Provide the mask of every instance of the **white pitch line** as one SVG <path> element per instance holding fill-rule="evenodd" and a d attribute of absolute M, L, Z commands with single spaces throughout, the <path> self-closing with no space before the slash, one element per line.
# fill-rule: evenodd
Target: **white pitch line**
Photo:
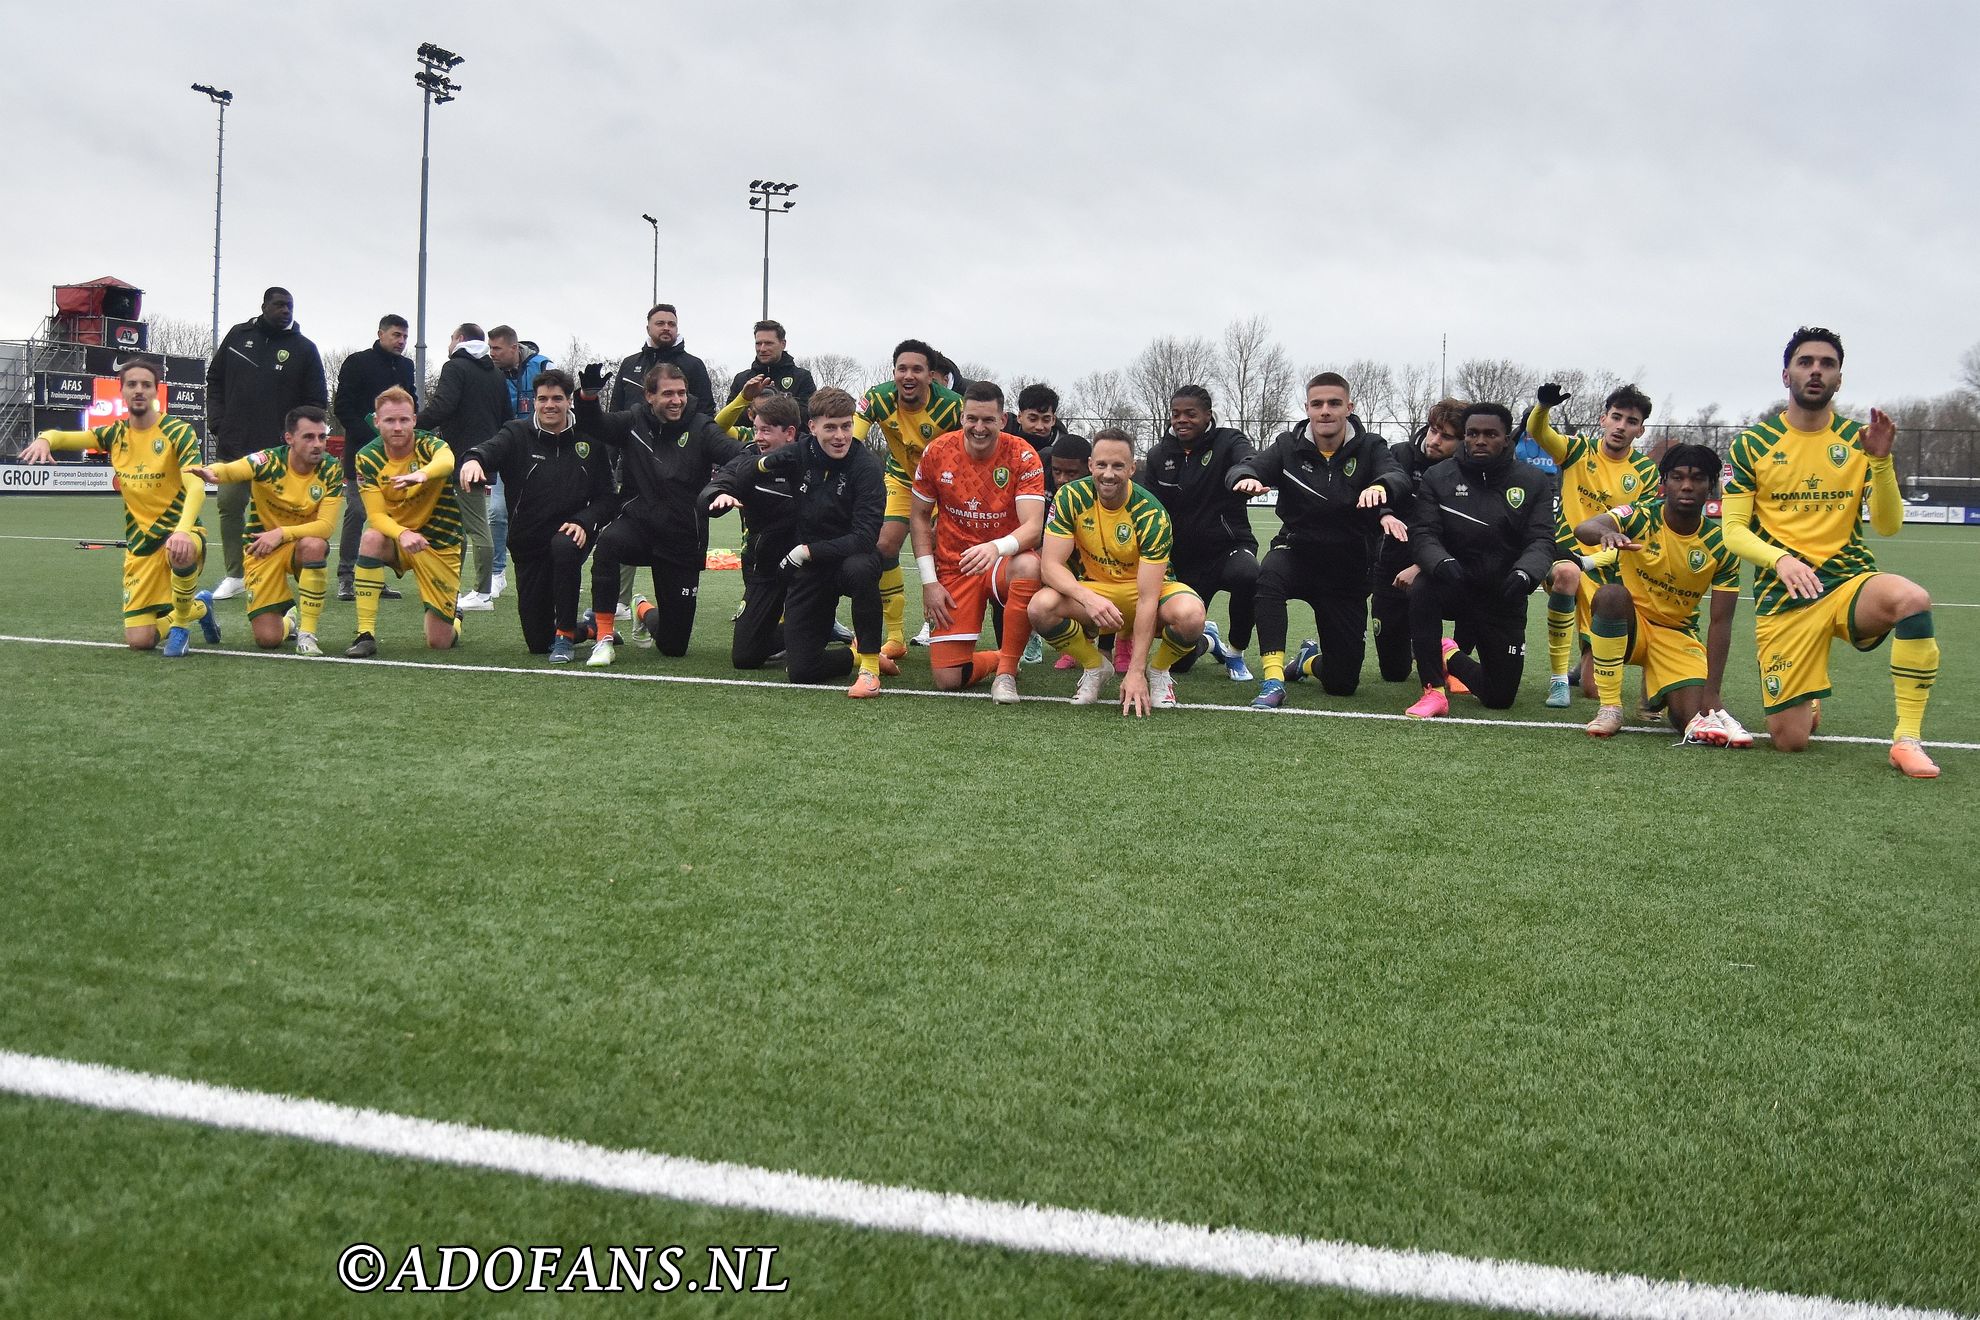
<path fill-rule="evenodd" d="M 813 1176 L 430 1120 L 273 1093 L 254 1092 L 68 1060 L 0 1051 L 0 1091 L 105 1110 L 273 1135 L 430 1163 L 491 1170 L 700 1205 L 773 1214 L 972 1244 L 1368 1294 L 1506 1309 L 1537 1315 L 1670 1320 L 1956 1320 L 1954 1313 L 1394 1248 L 1150 1219 Z"/>
<path fill-rule="evenodd" d="M 798 684 L 782 681 L 594 670 L 579 665 L 535 668 L 383 659 L 353 659 L 330 655 L 307 657 L 284 651 L 195 647 L 188 656 L 286 661 L 318 665 L 339 664 L 370 668 L 393 668 L 452 673 L 471 672 L 554 679 L 620 681 L 743 688 L 842 696 L 842 689 L 830 684 Z M 1399 713 L 1284 707 L 1266 714 L 1243 704 L 1185 703 L 1179 710 L 1243 715 L 1268 720 L 1286 716 L 1394 722 L 1420 727 L 1455 726 L 1581 732 L 1583 726 L 1569 721 L 1523 720 L 1452 716 L 1420 721 Z M 124 643 L 0 634 L 0 643 L 63 646 L 126 651 Z M 989 700 L 989 693 L 892 687 L 884 689 L 884 695 L 957 700 Z M 1850 735 L 1815 735 L 1815 742 L 1887 747 L 1888 739 Z M 1932 749 L 1980 751 L 1980 742 L 1927 741 L 1922 744 Z M 1666 726 L 1625 726 L 1622 732 L 1672 738 L 1675 732 Z M 1069 696 L 1026 695 L 1023 702 L 1071 704 Z M 1768 738 L 1765 732 L 1754 732 L 1756 741 Z"/>

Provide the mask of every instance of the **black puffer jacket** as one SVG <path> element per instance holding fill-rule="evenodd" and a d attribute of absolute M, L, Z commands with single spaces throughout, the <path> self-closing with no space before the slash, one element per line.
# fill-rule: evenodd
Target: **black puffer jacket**
<path fill-rule="evenodd" d="M 643 402 L 630 410 L 602 413 L 596 400 L 579 394 L 577 424 L 621 454 L 620 517 L 636 519 L 657 555 L 673 566 L 698 566 L 704 561 L 706 505 L 699 497 L 715 469 L 734 461 L 742 452 L 742 445 L 705 415 L 691 409 L 677 422 L 667 422 Z"/>
<path fill-rule="evenodd" d="M 1443 560 L 1455 560 L 1466 590 L 1496 599 L 1515 568 L 1527 574 L 1529 590 L 1545 580 L 1553 558 L 1554 516 L 1551 504 L 1552 482 L 1541 470 L 1514 459 L 1510 444 L 1498 458 L 1482 463 L 1470 458 L 1462 446 L 1456 455 L 1429 468 L 1421 477 L 1409 526 L 1411 551 L 1424 575 L 1434 575 Z"/>
<path fill-rule="evenodd" d="M 1184 563 L 1218 557 L 1238 547 L 1256 551 L 1256 538 L 1251 529 L 1246 498 L 1231 491 L 1233 469 L 1254 457 L 1254 446 L 1247 436 L 1234 428 L 1216 426 L 1206 432 L 1188 449 L 1172 433 L 1166 434 L 1148 451 L 1135 478 L 1168 511 L 1173 527 L 1175 562 Z"/>
<path fill-rule="evenodd" d="M 1388 513 L 1408 488 L 1381 437 L 1364 429 L 1358 417 L 1349 416 L 1349 433 L 1331 456 L 1322 456 L 1305 423 L 1283 433 L 1248 460 L 1232 467 L 1232 480 L 1253 479 L 1278 490 L 1277 512 L 1282 525 L 1272 545 L 1325 549 L 1342 574 L 1359 580 L 1368 572 L 1382 515 Z M 1378 484 L 1387 492 L 1385 504 L 1365 509 L 1357 506 L 1364 491 Z"/>
<path fill-rule="evenodd" d="M 226 460 L 239 458 L 258 449 L 281 445 L 286 414 L 291 408 L 306 404 L 327 407 L 329 400 L 318 346 L 302 335 L 298 324 L 272 330 L 260 316 L 232 327 L 224 337 L 207 371 L 207 413 L 219 458 Z"/>
<path fill-rule="evenodd" d="M 506 377 L 487 354 L 484 341 L 473 341 L 483 346 L 479 355 L 464 344 L 451 353 L 441 369 L 431 397 L 417 415 L 417 428 L 439 434 L 457 454 L 484 442 L 513 417 Z"/>

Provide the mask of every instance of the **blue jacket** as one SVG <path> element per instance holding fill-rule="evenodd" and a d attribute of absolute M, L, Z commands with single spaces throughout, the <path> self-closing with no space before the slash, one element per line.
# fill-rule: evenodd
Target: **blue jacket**
<path fill-rule="evenodd" d="M 536 378 L 544 370 L 554 365 L 551 359 L 539 351 L 534 343 L 524 340 L 518 345 L 525 355 L 518 367 L 504 371 L 513 415 L 519 418 L 528 418 L 533 412 L 533 395 Z"/>

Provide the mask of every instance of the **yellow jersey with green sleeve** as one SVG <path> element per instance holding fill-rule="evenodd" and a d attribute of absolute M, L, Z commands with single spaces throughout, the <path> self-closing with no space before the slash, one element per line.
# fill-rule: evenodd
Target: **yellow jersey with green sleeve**
<path fill-rule="evenodd" d="M 923 451 L 934 438 L 961 428 L 962 397 L 946 387 L 930 382 L 923 408 L 914 412 L 903 409 L 895 383 L 889 380 L 866 391 L 855 410 L 854 436 L 863 442 L 872 427 L 878 426 L 887 440 L 888 454 L 885 465 L 886 474 L 902 484 L 911 483 Z"/>
<path fill-rule="evenodd" d="M 1685 536 L 1667 525 L 1663 500 L 1653 499 L 1636 505 L 1623 505 L 1606 511 L 1606 516 L 1642 550 L 1618 552 L 1616 567 L 1618 581 L 1629 591 L 1637 609 L 1648 621 L 1698 636 L 1698 605 L 1710 591 L 1738 591 L 1742 561 L 1725 546 L 1718 518 L 1702 517 L 1698 531 Z"/>
<path fill-rule="evenodd" d="M 1813 566 L 1825 592 L 1853 578 L 1877 571 L 1874 557 L 1863 535 L 1861 511 L 1870 487 L 1870 460 L 1860 444 L 1860 424 L 1833 414 L 1826 430 L 1804 432 L 1793 429 L 1779 412 L 1742 432 L 1730 450 L 1731 475 L 1725 487 L 1726 496 L 1752 494 L 1754 510 L 1749 528 L 1767 546 L 1794 555 Z M 1754 594 L 1756 613 L 1766 615 L 1792 610 L 1810 603 L 1790 596 L 1771 567 L 1756 567 Z"/>
<path fill-rule="evenodd" d="M 447 446 L 438 436 L 423 431 L 415 432 L 412 449 L 404 459 L 391 459 L 381 437 L 361 448 L 353 464 L 361 497 L 366 501 L 368 520 L 377 526 L 372 516 L 374 499 L 392 522 L 405 529 L 419 532 L 434 548 L 447 549 L 462 544 L 461 520 L 451 462 L 448 474 L 400 491 L 391 485 L 392 478 L 429 465 Z M 389 534 L 389 527 L 376 528 Z"/>
<path fill-rule="evenodd" d="M 305 536 L 329 537 L 334 535 L 342 506 L 343 482 L 339 458 L 326 452 L 313 470 L 300 474 L 290 469 L 288 446 L 254 452 L 241 459 L 213 465 L 211 471 L 216 483 L 250 482 L 250 502 L 245 521 L 245 540 L 250 541 L 274 527 L 292 531 L 284 540 L 293 541 Z"/>
<path fill-rule="evenodd" d="M 149 428 L 138 428 L 129 418 L 85 431 L 56 431 L 45 434 L 52 449 L 98 451 L 108 453 L 123 503 L 127 553 L 140 556 L 155 552 L 178 529 L 187 506 L 184 470 L 200 463 L 200 440 L 187 421 L 161 413 Z"/>
<path fill-rule="evenodd" d="M 1527 417 L 1527 431 L 1560 468 L 1556 542 L 1560 549 L 1580 554 L 1582 549 L 1572 535 L 1574 527 L 1615 507 L 1654 497 L 1660 482 L 1656 463 L 1632 449 L 1620 457 L 1609 457 L 1598 438 L 1565 435 L 1552 428 L 1549 408 L 1536 404 Z"/>
<path fill-rule="evenodd" d="M 1168 513 L 1152 494 L 1131 482 L 1128 496 L 1119 509 L 1109 509 L 1100 502 L 1094 480 L 1089 476 L 1062 485 L 1054 495 L 1044 535 L 1073 541 L 1081 580 L 1093 583 L 1133 584 L 1137 581 L 1139 566 L 1144 562 L 1168 564 L 1172 556 L 1173 530 Z"/>

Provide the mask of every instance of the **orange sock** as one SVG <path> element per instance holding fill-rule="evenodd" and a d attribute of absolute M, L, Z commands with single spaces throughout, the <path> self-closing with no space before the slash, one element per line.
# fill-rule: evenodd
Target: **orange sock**
<path fill-rule="evenodd" d="M 578 633 L 574 630 L 556 629 L 555 635 L 563 639 L 575 641 Z"/>
<path fill-rule="evenodd" d="M 1000 651 L 978 651 L 973 654 L 968 675 L 962 686 L 967 687 L 979 682 L 990 674 L 998 670 L 1000 661 Z"/>
<path fill-rule="evenodd" d="M 594 640 L 613 640 L 615 636 L 614 624 L 616 615 L 610 611 L 593 611 Z"/>
<path fill-rule="evenodd" d="M 1008 603 L 1004 607 L 1003 618 L 1004 628 L 997 669 L 999 673 L 1014 676 L 1018 673 L 1023 653 L 1030 640 L 1031 630 L 1028 615 L 1028 605 L 1039 584 L 1038 580 L 1015 580 L 1010 583 Z"/>
<path fill-rule="evenodd" d="M 657 608 L 652 602 L 646 602 L 635 611 L 635 620 L 641 627 L 647 627 L 646 620 Z"/>

